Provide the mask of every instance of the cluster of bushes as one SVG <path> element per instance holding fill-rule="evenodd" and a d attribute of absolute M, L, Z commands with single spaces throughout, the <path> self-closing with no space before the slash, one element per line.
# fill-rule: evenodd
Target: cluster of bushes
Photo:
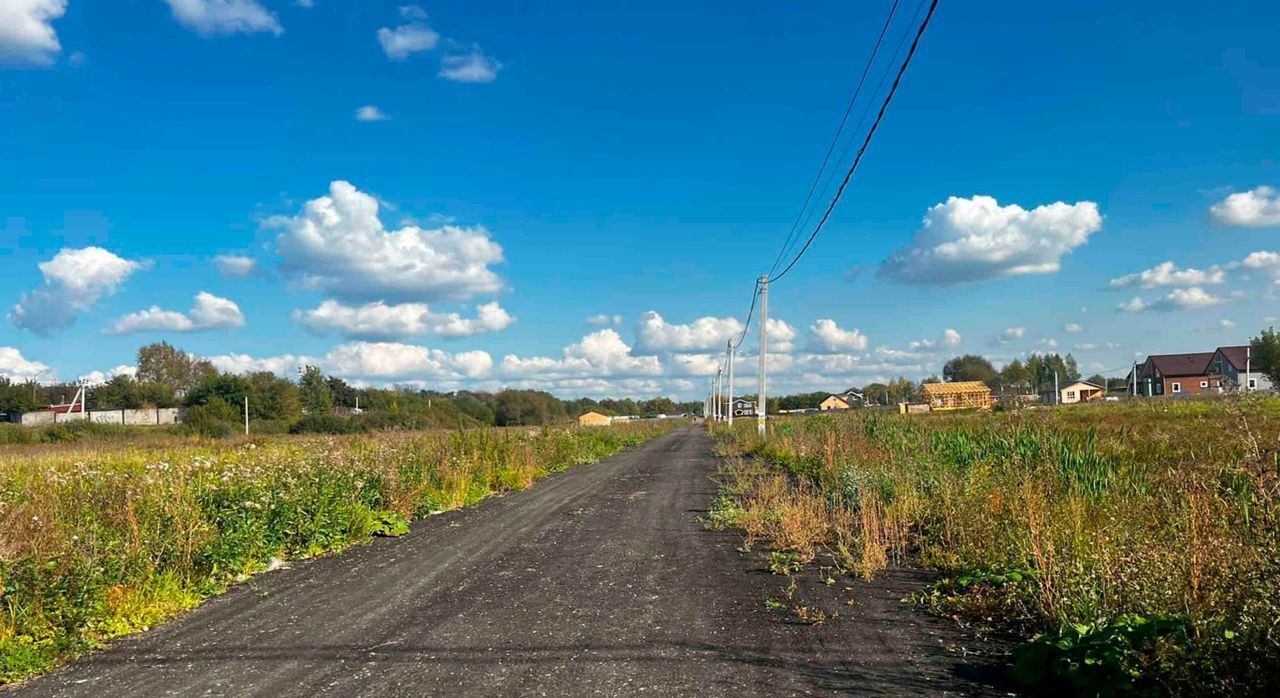
<path fill-rule="evenodd" d="M 522 489 L 548 474 L 604 457 L 676 427 L 671 422 L 648 422 L 604 430 L 542 429 L 386 433 L 349 439 L 187 443 L 146 448 L 100 448 L 90 453 L 53 448 L 37 453 L 0 453 L 0 674 L 0 683 L 22 679 L 113 637 L 151 627 L 268 565 L 272 558 L 291 559 L 337 551 L 375 536 L 406 533 L 409 521 L 436 512 L 473 504 L 492 494 Z M 317 428 L 338 424 L 318 415 L 302 419 Z"/>

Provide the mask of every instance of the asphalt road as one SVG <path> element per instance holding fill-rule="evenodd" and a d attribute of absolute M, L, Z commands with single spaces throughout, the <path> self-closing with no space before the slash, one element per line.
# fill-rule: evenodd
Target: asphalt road
<path fill-rule="evenodd" d="M 17 686 L 16 696 L 252 696 L 663 695 L 733 696 L 849 693 L 887 695 L 995 692 L 985 682 L 992 665 L 955 626 L 900 603 L 904 595 L 924 582 L 920 572 L 892 571 L 871 583 L 845 582 L 827 588 L 847 613 L 820 625 L 805 625 L 764 607 L 765 597 L 779 597 L 782 579 L 762 571 L 758 555 L 739 553 L 740 535 L 706 531 L 698 520 L 714 493 L 715 456 L 702 430 L 688 427 L 596 464 L 570 469 L 524 491 L 419 522 L 410 534 L 259 576 L 170 624 L 122 641 L 48 676 Z"/>

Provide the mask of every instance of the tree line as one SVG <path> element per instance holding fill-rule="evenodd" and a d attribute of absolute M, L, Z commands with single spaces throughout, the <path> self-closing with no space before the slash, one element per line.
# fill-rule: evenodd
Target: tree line
<path fill-rule="evenodd" d="M 650 416 L 696 412 L 702 402 L 676 402 L 664 396 L 648 400 L 580 398 L 566 401 L 544 391 L 520 390 L 447 392 L 399 387 L 377 388 L 355 386 L 314 366 L 305 366 L 296 382 L 267 371 L 239 374 L 218 371 L 210 362 L 163 341 L 141 347 L 137 355 L 137 372 L 133 375 L 119 375 L 87 391 L 86 403 L 89 410 L 187 407 L 185 422 L 192 430 L 213 435 L 228 434 L 243 428 L 245 399 L 252 431 L 259 433 L 299 431 L 348 433 L 383 428 L 407 428 L 541 425 L 567 421 L 589 410 L 615 415 Z M 33 411 L 71 400 L 79 388 L 75 383 L 48 385 L 15 382 L 0 377 L 0 413 Z"/>

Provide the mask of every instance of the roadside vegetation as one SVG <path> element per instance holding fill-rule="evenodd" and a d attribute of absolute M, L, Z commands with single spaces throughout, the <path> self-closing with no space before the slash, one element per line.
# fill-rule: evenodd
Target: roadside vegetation
<path fill-rule="evenodd" d="M 0 449 L 0 684 L 41 672 L 115 637 L 143 630 L 187 610 L 248 576 L 288 560 L 333 553 L 376 536 L 405 534 L 409 521 L 478 502 L 491 495 L 524 489 L 540 478 L 578 464 L 592 462 L 680 426 L 680 420 L 654 420 L 603 429 L 554 428 L 480 429 L 420 433 L 392 431 L 370 436 L 326 437 L 278 437 L 223 441 L 163 435 L 132 444 L 97 443 Z"/>
<path fill-rule="evenodd" d="M 990 414 L 903 416 L 872 411 L 773 420 L 768 440 L 758 439 L 753 422 L 712 428 L 729 459 L 709 523 L 744 530 L 748 545 L 762 545 L 797 564 L 828 565 L 868 578 L 891 564 L 920 564 L 942 571 L 941 581 L 913 600 L 961 622 L 1017 639 L 1010 674 L 1036 693 L 1082 694 L 1261 695 L 1280 687 L 1280 399 L 1255 397 L 1234 399 L 1156 400 Z"/>

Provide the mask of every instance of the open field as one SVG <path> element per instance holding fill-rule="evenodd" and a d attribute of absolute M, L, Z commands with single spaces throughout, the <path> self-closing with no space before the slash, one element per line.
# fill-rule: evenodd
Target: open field
<path fill-rule="evenodd" d="M 138 447 L 115 443 L 5 447 L 0 460 L 0 682 L 35 674 L 113 638 L 150 627 L 190 608 L 252 574 L 291 559 L 332 553 L 379 535 L 399 535 L 409 520 L 476 503 L 494 494 L 523 489 L 542 477 L 581 463 L 592 462 L 676 428 L 676 419 L 600 429 L 554 428 L 479 429 L 453 432 L 389 433 L 357 437 L 272 438 L 223 443 L 184 438 L 148 440 Z"/>
<path fill-rule="evenodd" d="M 1023 640 L 1011 658 L 1013 677 L 1034 688 L 1103 695 L 1133 691 L 1236 695 L 1273 691 L 1280 680 L 1280 500 L 1277 467 L 1280 462 L 1280 399 L 1163 400 L 1006 413 L 905 417 L 869 412 L 775 420 L 767 443 L 757 438 L 753 421 L 714 430 L 724 451 L 737 458 L 722 472 L 723 488 L 712 514 L 713 523 L 743 528 L 750 544 L 762 543 L 777 551 L 778 564 L 833 564 L 867 577 L 896 564 L 921 564 L 944 571 L 946 580 L 914 599 L 941 614 Z"/>

